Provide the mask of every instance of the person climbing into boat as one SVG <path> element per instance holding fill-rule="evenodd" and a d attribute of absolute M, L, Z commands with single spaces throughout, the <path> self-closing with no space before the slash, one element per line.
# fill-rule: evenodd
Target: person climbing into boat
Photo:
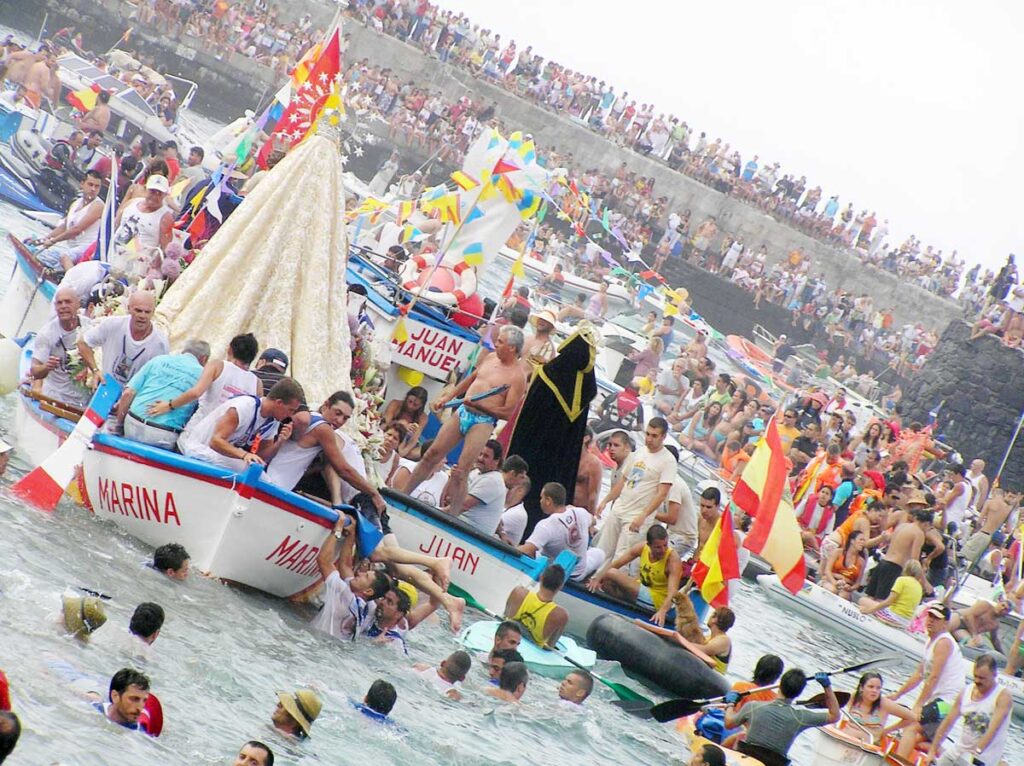
<path fill-rule="evenodd" d="M 177 581 L 185 581 L 188 577 L 190 566 L 190 557 L 186 549 L 178 543 L 167 543 L 155 549 L 152 564 L 153 568 L 170 579 Z"/>
<path fill-rule="evenodd" d="M 858 590 L 866 568 L 867 558 L 865 552 L 866 537 L 861 530 L 852 530 L 848 536 L 844 547 L 835 549 L 821 567 L 820 585 L 825 589 L 850 601 L 854 591 Z M 822 490 L 828 492 L 827 487 Z"/>
<path fill-rule="evenodd" d="M 97 171 L 88 170 L 80 182 L 80 194 L 70 205 L 65 216 L 55 228 L 46 236 L 41 238 L 26 240 L 25 244 L 34 245 L 42 249 L 35 254 L 41 263 L 51 268 L 68 271 L 96 240 L 105 203 L 98 196 L 104 179 Z"/>
<path fill-rule="evenodd" d="M 664 446 L 669 424 L 662 417 L 653 417 L 646 424 L 644 448 L 630 455 L 623 466 L 622 475 L 599 504 L 595 514 L 600 519 L 606 506 L 614 503 L 598 535 L 597 545 L 605 552 L 606 562 L 640 545 L 636 542 L 653 521 L 652 516 L 660 510 L 672 486 L 677 470 L 676 460 Z"/>
<path fill-rule="evenodd" d="M 750 702 L 737 711 L 735 707 L 740 698 L 739 693 L 734 691 L 726 694 L 725 724 L 729 729 L 748 723 L 747 737 L 737 746 L 740 752 L 758 759 L 766 766 L 789 766 L 788 752 L 797 736 L 806 729 L 818 727 L 837 722 L 841 714 L 839 703 L 831 686 L 831 679 L 827 673 L 818 673 L 813 678 L 824 688 L 827 711 L 815 711 L 795 707 L 794 702 L 804 691 L 808 678 L 800 668 L 794 668 L 785 672 L 781 677 L 779 686 L 780 698 L 769 702 Z"/>
<path fill-rule="evenodd" d="M 414 607 L 408 591 L 393 583 L 389 590 L 377 599 L 372 623 L 364 623 L 358 626 L 357 637 L 364 637 L 370 639 L 375 643 L 390 646 L 408 656 L 407 634 L 436 610 L 439 604 L 433 597 L 428 601 Z M 408 588 L 414 593 L 414 588 Z"/>
<path fill-rule="evenodd" d="M 517 409 L 526 392 L 526 378 L 519 363 L 519 358 L 525 340 L 521 329 L 506 325 L 499 330 L 495 343 L 495 350 L 469 375 L 450 392 L 437 398 L 433 404 L 433 410 L 438 411 L 455 398 L 468 399 L 502 386 L 509 388 L 476 402 L 463 402 L 452 417 L 444 422 L 431 447 L 421 459 L 403 487 L 396 487 L 407 494 L 413 494 L 420 483 L 428 477 L 459 442 L 464 441 L 457 466 L 453 468 L 448 490 L 450 512 L 456 515 L 461 513 L 466 500 L 469 473 L 491 435 L 498 420 L 509 418 Z"/>
<path fill-rule="evenodd" d="M 963 687 L 963 680 L 966 674 L 967 665 L 959 645 L 949 631 L 950 609 L 945 604 L 937 602 L 927 607 L 925 623 L 928 639 L 923 649 L 923 659 L 911 675 L 889 699 L 895 701 L 924 683 L 911 710 L 915 722 L 906 728 L 900 740 L 897 755 L 908 760 L 920 743 L 934 742 L 939 727 Z"/>
<path fill-rule="evenodd" d="M 889 595 L 896 580 L 902 574 L 903 568 L 910 561 L 919 561 L 921 549 L 925 540 L 927 527 L 931 524 L 934 514 L 930 509 L 917 509 L 911 514 L 912 520 L 899 525 L 892 533 L 883 557 L 870 573 L 864 595 L 876 600 L 884 599 Z"/>
<path fill-rule="evenodd" d="M 715 744 L 705 743 L 698 750 L 694 752 L 688 766 L 726 766 L 727 762 L 726 755 L 723 749 Z"/>
<path fill-rule="evenodd" d="M 108 720 L 126 729 L 146 732 L 140 723 L 140 718 L 144 711 L 150 688 L 150 680 L 146 675 L 131 668 L 122 668 L 114 674 L 110 681 L 107 698 L 108 702 L 103 702 L 95 692 L 90 693 L 91 705 Z"/>
<path fill-rule="evenodd" d="M 401 457 L 407 457 L 417 447 L 421 435 L 428 422 L 428 415 L 426 411 L 428 396 L 427 390 L 421 386 L 414 386 L 409 389 L 401 400 L 395 399 L 389 401 L 383 412 L 382 421 L 386 423 L 397 422 L 403 423 L 406 427 L 407 435 L 398 450 Z"/>
<path fill-rule="evenodd" d="M 883 736 L 888 735 L 915 722 L 911 710 L 883 695 L 883 677 L 875 672 L 868 672 L 861 676 L 845 710 L 848 720 L 842 721 L 839 725 L 847 734 L 863 741 L 878 745 Z M 887 728 L 885 724 L 889 717 L 895 717 L 900 720 Z"/>
<path fill-rule="evenodd" d="M 928 751 L 928 758 L 939 766 L 957 766 L 970 758 L 969 762 L 977 766 L 998 766 L 1004 754 L 1008 740 L 1013 701 L 1010 691 L 999 684 L 996 658 L 986 653 L 975 660 L 973 671 L 973 684 L 958 694 L 947 717 L 943 720 L 936 732 Z M 951 747 L 945 747 L 946 736 L 950 733 L 954 725 L 962 719 L 963 724 L 959 737 Z M 941 750 L 941 757 L 935 760 Z"/>
<path fill-rule="evenodd" d="M 315 690 L 304 688 L 291 693 L 281 691 L 277 693 L 278 703 L 271 717 L 271 722 L 274 728 L 284 734 L 299 740 L 305 740 L 310 736 L 312 725 L 319 716 L 322 709 L 322 702 Z"/>
<path fill-rule="evenodd" d="M 375 600 L 385 595 L 392 586 L 391 580 L 384 572 L 369 568 L 356 573 L 353 562 L 355 547 L 355 525 L 350 517 L 342 515 L 338 520 L 332 533 L 328 535 L 317 555 L 317 565 L 324 580 L 323 606 L 318 614 L 309 622 L 311 627 L 344 641 L 351 641 L 371 628 L 375 618 Z M 340 555 L 337 550 L 338 541 L 342 542 Z"/>
<path fill-rule="evenodd" d="M 128 300 L 128 316 L 110 316 L 95 323 L 79 335 L 77 345 L 82 361 L 87 368 L 96 374 L 99 370 L 93 349 L 99 346 L 102 350 L 102 375 L 112 375 L 117 382 L 123 386 L 148 360 L 170 352 L 166 333 L 154 325 L 152 319 L 155 308 L 155 295 L 150 291 L 140 290 L 133 293 Z"/>
<path fill-rule="evenodd" d="M 504 616 L 525 628 L 529 637 L 539 646 L 546 648 L 555 647 L 568 622 L 568 613 L 565 608 L 554 603 L 554 599 L 562 588 L 566 580 L 565 570 L 559 564 L 550 564 L 541 574 L 536 591 L 529 590 L 524 586 L 518 586 L 511 591 L 506 602 Z"/>
<path fill-rule="evenodd" d="M 558 482 L 549 482 L 542 487 L 539 506 L 546 517 L 537 523 L 527 541 L 517 547 L 523 553 L 534 558 L 540 555 L 546 556 L 549 561 L 554 561 L 561 552 L 568 549 L 576 555 L 576 564 L 569 578 L 582 583 L 604 563 L 604 553 L 600 548 L 589 548 L 594 519 L 586 509 L 566 504 L 566 489 Z"/>
<path fill-rule="evenodd" d="M 577 708 L 583 704 L 593 691 L 594 681 L 593 676 L 587 671 L 577 669 L 568 672 L 561 682 L 558 689 L 559 701 Z"/>
<path fill-rule="evenodd" d="M 497 686 L 486 689 L 486 694 L 510 703 L 518 703 L 525 692 L 529 681 L 529 674 L 525 662 L 506 662 L 500 673 Z"/>
<path fill-rule="evenodd" d="M 923 598 L 923 569 L 919 561 L 911 560 L 904 565 L 901 576 L 896 579 L 889 594 L 882 601 L 863 595 L 858 602 L 858 608 L 863 614 L 874 615 L 883 621 L 905 629 L 909 627 Z"/>
<path fill-rule="evenodd" d="M 274 766 L 275 757 L 270 747 L 262 742 L 255 740 L 251 740 L 243 745 L 231 766 Z"/>
<path fill-rule="evenodd" d="M 33 342 L 30 371 L 33 387 L 49 398 L 73 407 L 84 408 L 89 399 L 85 388 L 76 384 L 70 372 L 70 353 L 76 350 L 78 338 L 83 326 L 78 313 L 80 302 L 74 290 L 63 286 L 57 290 L 53 298 L 54 315 L 39 331 Z"/>
<path fill-rule="evenodd" d="M 135 441 L 173 450 L 179 437 L 195 410 L 195 406 L 190 403 L 180 407 L 164 410 L 161 415 L 150 416 L 152 404 L 171 401 L 190 389 L 200 378 L 210 355 L 210 345 L 203 340 L 189 339 L 181 354 L 165 354 L 150 360 L 128 381 L 116 406 L 113 430 Z"/>
<path fill-rule="evenodd" d="M 669 547 L 668 532 L 661 525 L 653 525 L 648 529 L 645 542 L 635 544 L 617 558 L 607 561 L 589 581 L 587 587 L 592 593 L 602 590 L 615 597 L 644 606 L 654 611 L 650 621 L 662 627 L 672 608 L 673 600 L 681 584 L 683 566 L 677 553 Z M 639 577 L 633 577 L 625 570 L 631 563 L 639 558 Z"/>
<path fill-rule="evenodd" d="M 1004 653 L 999 635 L 1000 619 L 1011 612 L 1011 602 L 1002 598 L 994 602 L 984 599 L 980 599 L 970 606 L 952 613 L 950 621 L 950 633 L 963 645 L 974 647 L 979 646 L 983 635 L 987 634 L 996 652 Z"/>
<path fill-rule="evenodd" d="M 457 701 L 461 699 L 461 694 L 459 690 L 472 664 L 471 656 L 463 650 L 457 650 L 451 654 L 436 667 L 425 663 L 415 663 L 412 668 L 422 677 L 430 681 L 441 694 L 453 700 Z"/>
<path fill-rule="evenodd" d="M 162 416 L 197 402 L 197 406 L 184 429 L 185 433 L 200 423 L 209 413 L 232 397 L 245 395 L 252 396 L 262 396 L 264 392 L 262 382 L 249 368 L 256 357 L 259 347 L 258 341 L 252 333 L 245 333 L 233 337 L 229 342 L 224 358 L 205 361 L 201 374 L 192 386 L 183 392 L 162 400 L 153 401 L 146 410 L 147 417 L 152 418 Z"/>
<path fill-rule="evenodd" d="M 205 461 L 241 472 L 253 463 L 266 466 L 289 439 L 292 433 L 292 419 L 302 403 L 304 393 L 298 383 L 288 377 L 280 381 L 264 396 L 240 396 L 228 400 L 210 412 L 202 421 L 179 438 L 178 447 L 185 456 Z"/>

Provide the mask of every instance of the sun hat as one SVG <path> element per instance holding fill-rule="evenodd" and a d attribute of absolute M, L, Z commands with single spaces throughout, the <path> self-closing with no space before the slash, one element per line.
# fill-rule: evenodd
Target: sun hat
<path fill-rule="evenodd" d="M 926 614 L 940 619 L 948 621 L 952 615 L 949 606 L 941 602 L 935 602 L 930 605 L 926 611 Z"/>
<path fill-rule="evenodd" d="M 146 183 L 146 190 L 154 190 L 167 194 L 169 191 L 169 184 L 168 180 L 164 175 L 155 174 L 150 176 Z"/>
<path fill-rule="evenodd" d="M 916 489 L 905 503 L 906 506 L 918 505 L 926 508 L 929 504 L 923 492 Z"/>
<path fill-rule="evenodd" d="M 103 604 L 99 598 L 91 596 L 78 596 L 66 593 L 62 598 L 64 622 L 67 629 L 71 634 L 79 637 L 91 634 L 98 629 L 106 622 L 107 618 Z"/>
<path fill-rule="evenodd" d="M 537 322 L 542 320 L 547 322 L 554 327 L 557 322 L 557 318 L 554 312 L 549 309 L 543 309 L 530 316 L 530 324 L 535 327 L 537 326 Z"/>
<path fill-rule="evenodd" d="M 280 691 L 277 693 L 280 704 L 297 723 L 308 738 L 313 723 L 321 712 L 322 704 L 316 693 L 310 689 L 300 689 L 292 693 Z"/>

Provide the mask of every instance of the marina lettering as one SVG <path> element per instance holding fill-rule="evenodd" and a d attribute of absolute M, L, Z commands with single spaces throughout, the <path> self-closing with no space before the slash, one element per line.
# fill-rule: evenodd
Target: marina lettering
<path fill-rule="evenodd" d="M 457 364 L 465 343 L 446 333 L 425 326 L 421 326 L 411 333 L 409 339 L 401 343 L 396 343 L 396 350 L 399 355 L 407 359 L 447 373 L 453 370 Z"/>
<path fill-rule="evenodd" d="M 287 570 L 303 576 L 310 576 L 316 573 L 317 569 L 316 558 L 319 551 L 319 547 L 307 544 L 298 539 L 292 540 L 289 534 L 264 559 L 268 561 L 276 557 L 272 563 Z"/>
<path fill-rule="evenodd" d="M 480 559 L 479 555 L 474 554 L 468 550 L 435 534 L 429 545 L 425 546 L 421 543 L 419 546 L 419 550 L 429 555 L 442 558 L 451 558 L 460 571 L 468 572 L 472 575 L 475 574 Z"/>
<path fill-rule="evenodd" d="M 181 525 L 173 494 L 125 482 L 119 482 L 99 477 L 99 509 L 109 512 L 157 523 Z"/>

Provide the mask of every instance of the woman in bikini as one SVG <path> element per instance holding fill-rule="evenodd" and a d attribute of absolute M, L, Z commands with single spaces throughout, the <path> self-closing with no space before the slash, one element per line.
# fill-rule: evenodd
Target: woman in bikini
<path fill-rule="evenodd" d="M 863 741 L 877 744 L 882 737 L 916 721 L 911 710 L 882 695 L 883 679 L 878 673 L 870 672 L 862 675 L 845 711 L 844 719 L 840 726 L 848 734 Z M 900 720 L 893 726 L 886 728 L 884 723 L 892 715 Z"/>

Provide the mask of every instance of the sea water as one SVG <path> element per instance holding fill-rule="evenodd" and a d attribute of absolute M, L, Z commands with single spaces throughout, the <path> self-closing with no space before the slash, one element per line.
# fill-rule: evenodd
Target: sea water
<path fill-rule="evenodd" d="M 173 583 L 146 566 L 152 550 L 65 500 L 52 515 L 38 512 L 10 496 L 9 485 L 27 470 L 16 451 L 6 477 L 0 480 L 0 665 L 11 681 L 13 702 L 24 726 L 21 740 L 8 764 L 94 766 L 117 761 L 162 765 L 231 763 L 240 745 L 251 738 L 267 741 L 283 764 L 519 764 L 532 759 L 561 764 L 684 763 L 690 758 L 673 727 L 633 718 L 611 705 L 615 695 L 599 684 L 579 715 L 557 705 L 557 682 L 533 676 L 520 706 L 508 706 L 482 694 L 488 688 L 482 664 L 470 671 L 465 702 L 455 703 L 441 697 L 411 671 L 412 662 L 437 663 L 457 647 L 444 617 L 430 620 L 411 633 L 408 657 L 368 643 L 344 644 L 306 629 L 309 613 L 278 600 L 194 574 L 186 583 Z M 760 655 L 771 652 L 810 672 L 840 667 L 870 658 L 878 651 L 775 607 L 752 583 L 743 582 L 736 597 L 731 679 L 747 678 Z M 83 688 L 104 691 L 111 674 L 130 664 L 148 674 L 165 710 L 165 733 L 155 741 L 108 724 L 78 694 Z M 277 692 L 306 686 L 317 689 L 325 705 L 308 742 L 286 741 L 269 726 Z M 62 591 L 90 589 L 107 595 L 108 621 L 87 644 L 65 637 L 57 625 Z M 146 661 L 125 652 L 128 621 L 137 603 L 151 600 L 164 607 L 168 618 Z M 394 727 L 383 727 L 360 715 L 352 705 L 378 677 L 391 681 L 398 690 Z M 14 258 L 6 233 L 25 238 L 45 231 L 6 203 L 0 203 L 0 294 L 6 289 Z M 14 398 L 0 398 L 0 436 L 13 443 Z M 913 669 L 911 662 L 900 660 L 882 669 L 887 689 L 895 688 Z M 799 738 L 792 753 L 796 765 L 815 765 L 811 735 Z M 658 699 L 613 663 L 599 662 L 598 671 Z M 1024 733 L 1014 722 L 1008 763 L 1024 764 Z M 190 124 L 212 132 L 218 125 L 193 114 Z M 837 678 L 838 688 L 853 688 L 854 677 Z"/>

